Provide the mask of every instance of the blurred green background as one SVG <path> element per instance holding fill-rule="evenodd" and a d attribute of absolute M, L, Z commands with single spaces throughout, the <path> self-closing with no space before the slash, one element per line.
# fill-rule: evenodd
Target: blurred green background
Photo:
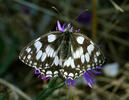
<path fill-rule="evenodd" d="M 0 100 L 117 100 L 129 100 L 129 0 L 25 0 L 0 0 Z M 106 65 L 104 65 L 104 69 L 102 74 L 96 79 L 97 85 L 93 85 L 92 89 L 85 83 L 83 79 L 79 79 L 75 87 L 76 88 L 68 87 L 64 86 L 64 82 L 60 78 L 49 81 L 42 80 L 37 78 L 37 76 L 33 74 L 33 69 L 27 66 L 21 62 L 18 58 L 21 49 L 34 39 L 40 36 L 56 29 L 56 20 L 60 20 L 61 24 L 66 23 L 71 23 L 75 29 L 80 29 L 82 33 L 93 39 L 100 47 L 104 54 L 107 59 Z"/>

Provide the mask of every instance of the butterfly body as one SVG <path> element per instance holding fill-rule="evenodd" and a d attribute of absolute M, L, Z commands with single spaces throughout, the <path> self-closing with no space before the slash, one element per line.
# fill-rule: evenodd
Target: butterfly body
<path fill-rule="evenodd" d="M 71 49 L 70 51 L 71 39 L 72 33 L 68 32 L 63 32 L 62 35 L 63 38 L 62 39 L 61 48 L 60 46 L 59 55 L 60 59 L 66 60 L 70 55 L 71 57 Z"/>

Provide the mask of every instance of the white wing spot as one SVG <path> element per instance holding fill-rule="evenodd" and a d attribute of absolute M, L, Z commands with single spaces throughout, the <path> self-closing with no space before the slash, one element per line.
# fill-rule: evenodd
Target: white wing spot
<path fill-rule="evenodd" d="M 81 62 L 84 63 L 85 62 L 85 58 L 83 54 L 81 57 Z"/>
<path fill-rule="evenodd" d="M 58 75 L 59 74 L 55 74 L 54 77 L 57 77 Z"/>
<path fill-rule="evenodd" d="M 45 70 L 42 70 L 42 72 L 45 72 Z"/>
<path fill-rule="evenodd" d="M 42 46 L 42 43 L 40 41 L 36 41 L 34 44 L 34 45 L 37 50 L 38 52 Z"/>
<path fill-rule="evenodd" d="M 99 56 L 100 54 L 99 50 L 98 52 L 97 50 L 96 55 Z"/>
<path fill-rule="evenodd" d="M 48 63 L 46 63 L 46 66 L 48 66 Z"/>
<path fill-rule="evenodd" d="M 52 75 L 52 72 L 51 71 L 47 71 L 46 74 L 48 75 Z"/>
<path fill-rule="evenodd" d="M 89 55 L 91 55 L 91 53 L 94 49 L 94 48 L 93 44 L 90 44 L 87 48 Z"/>
<path fill-rule="evenodd" d="M 86 66 L 88 67 L 87 70 L 91 70 L 91 66 L 89 65 Z"/>
<path fill-rule="evenodd" d="M 50 57 L 53 57 L 54 51 L 54 49 L 52 47 L 50 50 Z"/>
<path fill-rule="evenodd" d="M 56 38 L 56 36 L 52 34 L 51 34 L 49 35 L 48 36 L 48 42 L 53 42 Z"/>
<path fill-rule="evenodd" d="M 29 53 L 31 50 L 31 48 L 28 48 L 25 50 Z"/>
<path fill-rule="evenodd" d="M 66 64 L 67 67 L 70 66 L 71 62 L 71 57 L 69 57 L 64 63 L 64 67 Z"/>
<path fill-rule="evenodd" d="M 26 56 L 25 57 L 24 55 L 23 60 L 25 60 Z"/>
<path fill-rule="evenodd" d="M 99 63 L 101 63 L 101 60 L 99 60 Z"/>
<path fill-rule="evenodd" d="M 46 77 L 52 77 L 52 75 L 46 75 Z"/>
<path fill-rule="evenodd" d="M 94 58 L 94 61 L 97 62 L 97 58 Z"/>
<path fill-rule="evenodd" d="M 91 40 L 90 43 L 94 45 L 94 44 Z"/>
<path fill-rule="evenodd" d="M 77 68 L 80 68 L 80 65 L 77 65 Z"/>
<path fill-rule="evenodd" d="M 84 37 L 80 36 L 78 37 L 76 38 L 78 39 L 76 39 L 79 44 L 83 44 L 84 40 Z"/>
<path fill-rule="evenodd" d="M 28 55 L 27 58 L 30 59 L 31 57 L 31 55 Z"/>
<path fill-rule="evenodd" d="M 36 66 L 37 64 L 35 61 L 34 65 Z"/>
<path fill-rule="evenodd" d="M 28 60 L 27 58 L 26 63 L 27 65 Z"/>
<path fill-rule="evenodd" d="M 78 73 L 75 73 L 75 75 L 78 75 Z"/>
<path fill-rule="evenodd" d="M 74 68 L 75 68 L 74 60 L 72 58 L 71 60 L 71 67 Z"/>
<path fill-rule="evenodd" d="M 83 53 L 83 48 L 81 47 L 77 49 L 76 52 L 73 53 L 73 57 L 76 58 L 80 58 L 80 57 Z"/>
<path fill-rule="evenodd" d="M 46 49 L 45 48 L 47 56 L 50 57 L 48 56 L 53 57 L 55 56 L 55 54 L 54 49 L 52 48 L 48 45 Z"/>
<path fill-rule="evenodd" d="M 94 63 L 92 65 L 94 68 Z"/>
<path fill-rule="evenodd" d="M 39 36 L 39 38 L 34 41 L 39 41 L 41 38 Z"/>
<path fill-rule="evenodd" d="M 58 71 L 54 71 L 54 74 L 58 74 Z"/>
<path fill-rule="evenodd" d="M 92 66 L 88 65 L 86 66 L 89 68 Z"/>
<path fill-rule="evenodd" d="M 42 55 L 42 51 L 40 50 L 39 50 L 36 56 L 36 59 L 39 60 Z"/>
<path fill-rule="evenodd" d="M 67 76 L 69 74 L 67 72 L 63 72 L 65 73 L 63 74 Z"/>
<path fill-rule="evenodd" d="M 88 69 L 87 67 L 87 71 L 92 69 L 91 68 L 90 66 Z"/>
<path fill-rule="evenodd" d="M 85 57 L 86 61 L 89 62 L 90 60 L 89 54 L 87 53 L 86 52 Z"/>
<path fill-rule="evenodd" d="M 69 77 L 74 77 L 74 74 L 73 73 L 69 73 Z"/>
<path fill-rule="evenodd" d="M 48 45 L 45 50 L 47 55 L 49 55 L 49 51 L 51 47 Z"/>
<path fill-rule="evenodd" d="M 42 63 L 46 58 L 46 53 L 43 53 L 41 59 Z"/>
<path fill-rule="evenodd" d="M 32 64 L 32 61 L 28 62 L 31 64 Z"/>
<path fill-rule="evenodd" d="M 59 59 L 57 55 L 54 59 L 54 64 L 57 66 L 59 63 Z"/>

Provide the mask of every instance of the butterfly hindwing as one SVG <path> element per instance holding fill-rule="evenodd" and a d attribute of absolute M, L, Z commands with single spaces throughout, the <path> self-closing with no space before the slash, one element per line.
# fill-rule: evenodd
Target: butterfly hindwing
<path fill-rule="evenodd" d="M 32 67 L 33 67 L 38 70 L 44 75 L 47 76 L 47 75 L 51 77 L 58 76 L 58 69 L 60 68 L 58 63 L 59 59 L 57 55 L 58 49 L 60 44 L 62 40 L 62 33 L 58 31 L 54 32 L 51 32 L 42 36 L 28 44 L 21 52 L 19 57 L 22 61 L 24 63 Z"/>

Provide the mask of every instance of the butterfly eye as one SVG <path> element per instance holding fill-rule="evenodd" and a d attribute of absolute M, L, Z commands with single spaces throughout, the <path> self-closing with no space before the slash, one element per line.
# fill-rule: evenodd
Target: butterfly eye
<path fill-rule="evenodd" d="M 71 86 L 75 87 L 75 80 L 80 77 L 83 76 L 90 87 L 92 87 L 92 83 L 96 84 L 95 83 L 94 79 L 95 77 L 94 73 L 95 74 L 100 74 L 101 72 L 97 70 L 101 70 L 103 68 L 101 67 L 104 62 L 104 58 L 102 53 L 101 51 L 96 45 L 93 41 L 86 36 L 78 32 L 81 30 L 73 30 L 73 28 L 70 24 L 66 25 L 61 25 L 59 21 L 57 21 L 57 31 L 51 32 L 44 35 L 33 41 L 26 46 L 21 52 L 19 56 L 19 58 L 21 61 L 29 66 L 34 68 L 34 73 L 43 79 L 49 79 L 52 77 L 60 77 L 64 80 L 67 85 L 73 85 Z M 69 28 L 69 30 L 68 30 L 65 28 Z"/>

